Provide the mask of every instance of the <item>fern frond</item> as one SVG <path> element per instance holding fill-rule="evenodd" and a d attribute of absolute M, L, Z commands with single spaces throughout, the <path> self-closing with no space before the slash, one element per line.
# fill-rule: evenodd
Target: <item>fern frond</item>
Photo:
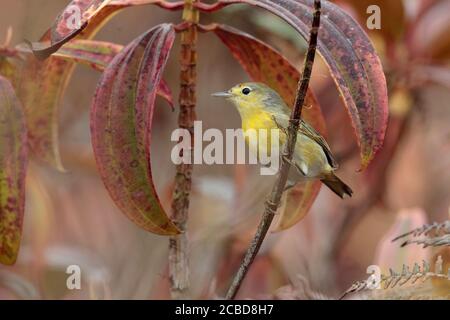
<path fill-rule="evenodd" d="M 442 223 L 437 223 L 427 224 L 419 228 L 410 231 L 404 234 L 399 236 L 392 240 L 393 242 L 406 237 L 411 236 L 412 238 L 405 241 L 401 244 L 401 247 L 411 244 L 421 244 L 425 247 L 431 246 L 435 247 L 440 246 L 450 246 L 450 219 Z"/>
<path fill-rule="evenodd" d="M 381 275 L 380 284 L 380 289 L 385 290 L 392 289 L 398 287 L 402 287 L 406 285 L 414 285 L 419 279 L 422 283 L 431 278 L 446 279 L 450 281 L 450 279 L 447 274 L 441 273 L 431 272 L 429 263 L 425 261 L 422 262 L 422 267 L 417 263 L 415 263 L 411 271 L 407 265 L 403 265 L 401 272 L 397 272 L 391 268 L 388 275 Z M 352 293 L 357 293 L 369 289 L 374 280 L 370 277 L 366 280 L 358 281 L 351 285 L 340 298 L 341 299 Z"/>

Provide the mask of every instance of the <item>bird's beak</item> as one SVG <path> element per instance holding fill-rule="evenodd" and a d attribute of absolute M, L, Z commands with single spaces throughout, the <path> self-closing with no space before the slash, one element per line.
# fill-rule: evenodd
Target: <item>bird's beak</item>
<path fill-rule="evenodd" d="M 228 92 L 216 92 L 218 93 L 213 93 L 212 96 L 217 97 L 219 97 L 228 98 L 232 96 L 232 94 Z"/>

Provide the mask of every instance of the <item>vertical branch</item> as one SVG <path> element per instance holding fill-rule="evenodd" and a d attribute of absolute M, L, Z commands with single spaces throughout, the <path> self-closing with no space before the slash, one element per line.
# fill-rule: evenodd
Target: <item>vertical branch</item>
<path fill-rule="evenodd" d="M 313 67 L 317 42 L 318 32 L 320 24 L 320 15 L 321 5 L 320 0 L 314 0 L 314 13 L 310 35 L 308 50 L 305 58 L 304 67 L 301 80 L 299 82 L 295 103 L 291 114 L 291 118 L 288 130 L 288 139 L 284 147 L 282 155 L 282 161 L 278 176 L 270 195 L 266 203 L 264 212 L 256 233 L 236 274 L 226 296 L 227 299 L 234 299 L 247 273 L 259 250 L 273 220 L 275 214 L 280 204 L 281 199 L 287 180 L 291 161 L 295 147 L 297 138 L 297 133 L 299 129 L 302 110 L 306 95 Z"/>
<path fill-rule="evenodd" d="M 192 164 L 181 163 L 176 169 L 175 185 L 172 203 L 172 218 L 183 234 L 171 237 L 169 245 L 169 275 L 171 286 L 171 295 L 173 299 L 179 299 L 186 298 L 189 285 L 189 280 L 188 239 L 186 229 L 188 215 L 191 186 Z M 196 102 L 196 93 L 195 89 L 196 81 L 196 68 L 197 54 L 196 50 L 197 36 L 197 29 L 196 25 L 199 20 L 199 11 L 193 6 L 197 0 L 185 0 L 183 15 L 183 21 L 189 24 L 187 28 L 181 31 L 180 76 L 180 88 L 179 103 L 180 107 L 178 123 L 180 128 L 187 129 L 191 134 L 191 138 L 192 148 L 194 139 L 193 124 L 196 118 L 195 108 Z"/>

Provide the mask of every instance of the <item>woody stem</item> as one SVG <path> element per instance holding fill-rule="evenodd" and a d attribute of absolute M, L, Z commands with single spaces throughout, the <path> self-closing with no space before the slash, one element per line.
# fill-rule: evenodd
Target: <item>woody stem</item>
<path fill-rule="evenodd" d="M 183 163 L 176 166 L 175 184 L 172 201 L 172 218 L 175 223 L 183 233 L 177 236 L 172 236 L 169 241 L 169 275 L 171 287 L 171 297 L 174 299 L 180 299 L 187 298 L 190 283 L 189 278 L 188 239 L 186 227 L 187 223 L 190 198 L 192 170 L 192 164 Z M 196 100 L 196 70 L 197 54 L 196 50 L 197 36 L 197 24 L 199 20 L 199 12 L 193 5 L 199 0 L 184 0 L 183 21 L 189 25 L 180 32 L 181 41 L 180 64 L 181 69 L 180 76 L 179 115 L 178 122 L 179 128 L 186 129 L 190 132 L 192 138 L 194 133 L 193 126 L 196 116 L 195 110 Z M 193 145 L 194 139 L 191 140 Z"/>

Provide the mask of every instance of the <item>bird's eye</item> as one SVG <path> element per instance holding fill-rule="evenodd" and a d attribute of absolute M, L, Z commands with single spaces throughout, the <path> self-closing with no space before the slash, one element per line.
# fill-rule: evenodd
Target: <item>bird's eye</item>
<path fill-rule="evenodd" d="M 251 92 L 250 88 L 246 87 L 242 89 L 242 93 L 245 95 L 247 95 Z"/>

